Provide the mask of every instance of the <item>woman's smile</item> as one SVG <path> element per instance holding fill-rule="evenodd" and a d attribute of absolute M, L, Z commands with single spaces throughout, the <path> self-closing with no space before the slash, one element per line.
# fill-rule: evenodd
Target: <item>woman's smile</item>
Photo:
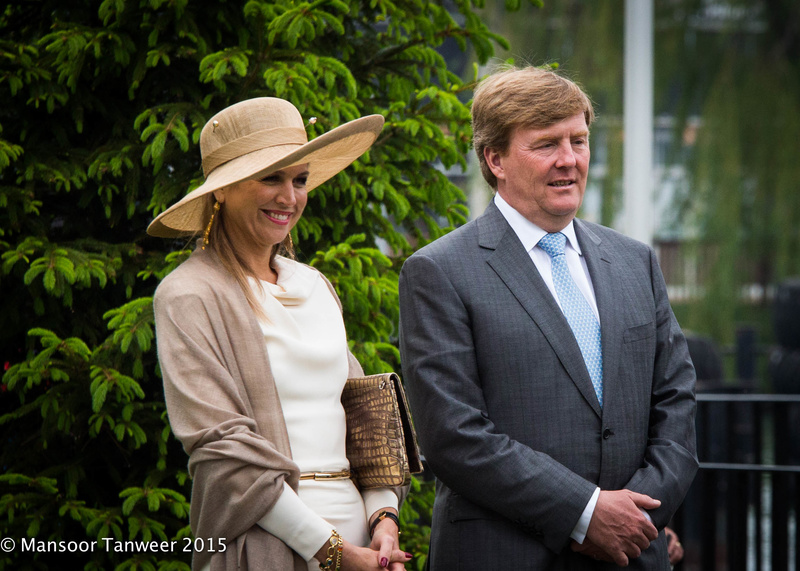
<path fill-rule="evenodd" d="M 292 213 L 292 212 L 281 211 L 267 210 L 262 210 L 266 217 L 277 224 L 284 225 L 289 223 Z"/>

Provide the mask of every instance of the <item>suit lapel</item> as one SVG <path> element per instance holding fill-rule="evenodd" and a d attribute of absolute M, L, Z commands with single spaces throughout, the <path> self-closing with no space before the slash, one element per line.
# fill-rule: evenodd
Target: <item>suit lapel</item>
<path fill-rule="evenodd" d="M 485 213 L 478 220 L 480 246 L 493 251 L 487 258 L 487 262 L 537 325 L 580 392 L 598 415 L 602 413 L 577 342 L 561 310 L 539 274 L 529 255 L 494 203 L 490 203 Z"/>

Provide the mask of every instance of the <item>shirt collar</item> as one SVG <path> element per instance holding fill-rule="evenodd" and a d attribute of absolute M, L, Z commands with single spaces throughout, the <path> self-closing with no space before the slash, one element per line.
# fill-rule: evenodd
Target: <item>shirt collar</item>
<path fill-rule="evenodd" d="M 495 204 L 520 240 L 527 251 L 530 252 L 547 233 L 547 232 L 526 218 L 504 200 L 499 193 L 495 193 L 494 198 Z M 571 220 L 567 226 L 560 231 L 566 236 L 567 241 L 578 254 L 582 255 L 581 247 L 578 243 L 574 227 L 574 220 Z"/>

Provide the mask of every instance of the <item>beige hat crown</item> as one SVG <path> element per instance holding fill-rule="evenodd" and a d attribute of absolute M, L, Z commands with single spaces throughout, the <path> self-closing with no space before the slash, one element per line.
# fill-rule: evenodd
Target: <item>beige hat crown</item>
<path fill-rule="evenodd" d="M 147 228 L 148 235 L 164 237 L 174 237 L 201 232 L 211 214 L 211 195 L 213 191 L 244 180 L 262 178 L 271 172 L 299 164 L 309 163 L 307 186 L 309 191 L 344 169 L 368 149 L 376 139 L 384 123 L 383 116 L 371 115 L 344 124 L 316 138 L 309 142 L 302 117 L 297 109 L 290 102 L 277 98 L 265 97 L 242 101 L 219 112 L 208 121 L 201 132 L 200 143 L 205 182 L 158 216 Z"/>

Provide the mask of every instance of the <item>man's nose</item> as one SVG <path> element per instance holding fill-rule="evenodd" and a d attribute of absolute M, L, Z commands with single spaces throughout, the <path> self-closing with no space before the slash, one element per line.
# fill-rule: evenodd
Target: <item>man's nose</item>
<path fill-rule="evenodd" d="M 570 141 L 559 143 L 556 166 L 560 168 L 575 166 L 577 162 L 574 149 L 573 149 Z"/>

